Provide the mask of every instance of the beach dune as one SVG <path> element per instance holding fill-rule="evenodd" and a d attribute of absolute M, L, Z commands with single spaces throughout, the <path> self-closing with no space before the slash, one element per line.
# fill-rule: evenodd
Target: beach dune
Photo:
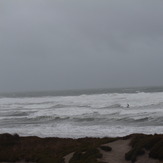
<path fill-rule="evenodd" d="M 124 137 L 114 138 L 82 138 L 78 139 L 64 138 L 42 138 L 34 136 L 26 137 L 21 137 L 17 134 L 13 135 L 9 134 L 0 134 L 0 163 L 163 163 L 163 135 L 153 135 L 135 134 Z"/>

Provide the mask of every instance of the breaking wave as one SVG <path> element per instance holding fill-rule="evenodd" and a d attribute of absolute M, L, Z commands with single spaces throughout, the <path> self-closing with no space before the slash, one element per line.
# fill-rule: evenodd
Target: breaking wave
<path fill-rule="evenodd" d="M 21 135 L 25 135 L 50 136 L 70 137 L 93 136 L 119 136 L 126 135 L 132 133 L 138 132 L 147 133 L 162 133 L 163 129 L 163 92 L 155 92 L 135 91 L 134 93 L 130 92 L 130 93 L 125 92 L 117 93 L 93 93 L 81 95 L 79 94 L 75 95 L 53 96 L 46 96 L 24 97 L 23 98 L 17 97 L 6 97 L 0 98 L 0 122 L 1 132 L 17 133 Z M 127 104 L 131 105 L 127 108 Z"/>

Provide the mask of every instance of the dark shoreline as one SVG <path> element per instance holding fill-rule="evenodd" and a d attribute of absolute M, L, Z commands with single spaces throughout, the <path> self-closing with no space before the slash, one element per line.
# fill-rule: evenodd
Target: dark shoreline
<path fill-rule="evenodd" d="M 126 159 L 133 162 L 136 160 L 137 156 L 144 153 L 144 149 L 149 151 L 149 157 L 160 160 L 163 160 L 163 134 L 148 135 L 142 134 L 134 134 L 123 137 L 113 138 L 88 138 L 90 137 L 76 139 L 68 138 L 51 138 L 53 137 L 46 138 L 42 138 L 34 136 L 21 137 L 17 134 L 13 135 L 5 133 L 6 134 L 0 134 L 0 162 L 15 162 L 25 160 L 25 162 L 52 163 L 64 163 L 64 156 L 72 152 L 76 153 L 74 160 L 76 161 L 71 160 L 70 163 L 85 163 L 87 162 L 92 163 L 96 163 L 98 157 L 101 157 L 97 149 L 103 144 L 104 144 L 118 140 L 124 139 L 131 139 L 131 144 L 132 149 L 125 155 Z M 82 152 L 87 153 L 82 157 Z"/>

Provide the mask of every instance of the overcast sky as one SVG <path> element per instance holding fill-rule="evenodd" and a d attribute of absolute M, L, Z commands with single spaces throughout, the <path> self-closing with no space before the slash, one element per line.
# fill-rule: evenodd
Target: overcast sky
<path fill-rule="evenodd" d="M 163 85 L 163 0 L 70 0 L 0 0 L 0 91 L 32 91 L 70 89 L 123 87 L 138 86 L 158 86 Z"/>

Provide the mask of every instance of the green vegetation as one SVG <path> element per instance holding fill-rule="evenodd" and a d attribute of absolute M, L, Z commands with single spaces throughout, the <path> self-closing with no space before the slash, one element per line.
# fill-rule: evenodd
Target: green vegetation
<path fill-rule="evenodd" d="M 28 137 L 19 137 L 19 135 L 1 134 L 0 137 L 0 162 L 14 162 L 22 160 L 34 162 L 39 163 L 64 163 L 64 156 L 70 153 L 75 152 L 72 158 L 71 157 L 70 163 L 100 163 L 97 159 L 102 157 L 102 156 L 98 149 L 100 148 L 106 151 L 110 151 L 111 148 L 102 144 L 105 144 L 119 139 L 121 138 L 82 138 L 78 139 L 50 138 Z M 125 139 L 132 138 L 131 144 L 132 148 L 125 156 L 126 160 L 130 160 L 133 162 L 135 162 L 138 155 L 141 155 L 145 153 L 145 149 L 149 151 L 149 156 L 156 159 L 163 160 L 163 135 L 151 135 L 135 134 L 122 138 Z"/>
<path fill-rule="evenodd" d="M 78 152 L 74 152 L 76 153 L 74 154 L 72 160 L 71 158 L 70 163 L 97 163 L 97 161 L 98 163 L 97 158 L 101 158 L 102 156 L 102 155 L 97 148 L 91 148 L 89 149 L 88 149 L 82 152 L 83 151 Z"/>
<path fill-rule="evenodd" d="M 5 134 L 1 134 L 0 137 L 0 161 L 12 162 L 17 161 L 23 160 L 28 161 L 39 163 L 64 163 L 64 161 L 63 157 L 68 154 L 75 151 L 74 158 L 70 161 L 73 163 L 78 161 L 73 161 L 80 159 L 79 163 L 85 162 L 83 163 L 85 163 L 89 161 L 89 163 L 96 163 L 97 158 L 98 158 L 102 157 L 97 148 L 102 144 L 110 142 L 116 140 L 115 138 L 88 138 L 74 139 L 54 138 L 50 138 L 28 137 L 19 137 L 16 133 L 16 135 Z"/>
<path fill-rule="evenodd" d="M 113 149 L 111 147 L 107 146 L 101 146 L 100 148 L 105 151 L 111 151 Z"/>
<path fill-rule="evenodd" d="M 71 160 L 70 159 L 70 163 L 103 163 L 98 161 L 99 160 L 97 159 L 102 157 L 102 155 L 97 148 L 99 148 L 101 145 L 102 144 L 108 143 L 114 141 L 118 139 L 116 138 L 101 138 L 103 139 L 97 138 L 85 138 L 81 139 L 78 139 L 78 140 L 81 144 L 81 145 L 74 154 Z"/>
<path fill-rule="evenodd" d="M 156 159 L 163 160 L 163 135 L 148 135 L 140 134 L 132 135 L 132 138 L 133 136 L 131 143 L 132 148 L 127 154 L 126 152 L 125 159 L 128 160 L 132 160 L 130 161 L 135 162 L 137 157 L 137 156 L 142 155 L 146 152 L 144 151 L 147 150 L 149 151 L 149 156 Z"/>

